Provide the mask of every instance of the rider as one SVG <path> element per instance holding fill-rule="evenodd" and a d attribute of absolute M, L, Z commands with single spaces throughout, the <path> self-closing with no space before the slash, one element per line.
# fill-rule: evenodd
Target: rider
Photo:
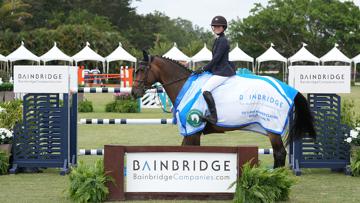
<path fill-rule="evenodd" d="M 201 68 L 196 70 L 195 73 L 198 74 L 202 73 L 204 71 L 210 71 L 213 75 L 207 81 L 201 89 L 202 93 L 210 111 L 210 115 L 202 118 L 212 124 L 217 124 L 217 115 L 214 98 L 213 97 L 211 91 L 222 84 L 231 76 L 235 75 L 235 68 L 233 63 L 229 62 L 228 57 L 230 48 L 229 43 L 227 39 L 224 34 L 227 27 L 227 20 L 222 16 L 215 16 L 212 20 L 211 25 L 213 31 L 217 36 L 213 45 L 212 50 L 212 60 L 208 64 Z"/>

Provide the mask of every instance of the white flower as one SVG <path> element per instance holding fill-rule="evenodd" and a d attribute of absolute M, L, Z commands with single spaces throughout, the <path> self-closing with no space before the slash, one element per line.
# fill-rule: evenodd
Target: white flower
<path fill-rule="evenodd" d="M 358 127 L 354 128 L 358 131 L 360 131 L 360 127 Z"/>
<path fill-rule="evenodd" d="M 357 137 L 359 133 L 358 131 L 352 130 L 350 132 L 350 137 L 354 138 L 358 138 Z"/>
<path fill-rule="evenodd" d="M 3 139 L 8 138 L 12 138 L 13 136 L 13 135 L 12 131 L 8 131 L 10 130 L 4 128 L 0 128 L 0 138 Z"/>
<path fill-rule="evenodd" d="M 345 141 L 349 143 L 353 142 L 352 141 L 352 138 L 350 137 L 348 137 Z"/>

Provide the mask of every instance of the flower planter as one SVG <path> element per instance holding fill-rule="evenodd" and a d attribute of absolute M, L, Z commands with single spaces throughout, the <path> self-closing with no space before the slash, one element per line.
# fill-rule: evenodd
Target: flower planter
<path fill-rule="evenodd" d="M 0 150 L 3 151 L 4 151 L 9 154 L 11 153 L 12 144 L 0 144 Z"/>

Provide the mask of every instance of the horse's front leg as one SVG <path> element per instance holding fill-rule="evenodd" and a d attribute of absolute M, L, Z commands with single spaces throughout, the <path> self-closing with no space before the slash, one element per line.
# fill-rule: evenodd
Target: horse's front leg
<path fill-rule="evenodd" d="M 200 146 L 201 132 L 197 133 L 193 135 L 189 136 L 185 136 L 183 139 L 182 144 L 182 146 L 192 145 L 193 146 Z"/>
<path fill-rule="evenodd" d="M 286 157 L 287 153 L 283 144 L 283 142 L 281 136 L 281 135 L 274 134 L 272 133 L 268 133 L 268 136 L 270 140 L 273 150 L 274 164 L 274 168 L 283 167 L 285 166 Z"/>

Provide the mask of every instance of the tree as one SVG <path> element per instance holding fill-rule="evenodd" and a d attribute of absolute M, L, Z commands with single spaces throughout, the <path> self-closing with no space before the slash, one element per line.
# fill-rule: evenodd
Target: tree
<path fill-rule="evenodd" d="M 229 29 L 231 38 L 233 42 L 238 42 L 241 48 L 252 56 L 257 57 L 269 47 L 271 42 L 275 44 L 278 51 L 287 57 L 295 53 L 301 46 L 301 42 L 307 43 L 309 50 L 319 57 L 323 55 L 333 47 L 334 43 L 338 43 L 343 51 L 350 57 L 360 51 L 360 13 L 359 8 L 352 2 L 341 2 L 337 0 L 323 1 L 325 0 L 270 0 L 266 8 L 259 4 L 255 4 L 250 16 L 242 20 L 231 21 Z"/>
<path fill-rule="evenodd" d="M 24 20 L 32 17 L 32 15 L 26 11 L 30 6 L 31 5 L 25 3 L 20 0 L 4 0 L 4 1 L 0 3 L 0 30 L 10 29 L 13 30 L 19 30 L 24 24 Z"/>

